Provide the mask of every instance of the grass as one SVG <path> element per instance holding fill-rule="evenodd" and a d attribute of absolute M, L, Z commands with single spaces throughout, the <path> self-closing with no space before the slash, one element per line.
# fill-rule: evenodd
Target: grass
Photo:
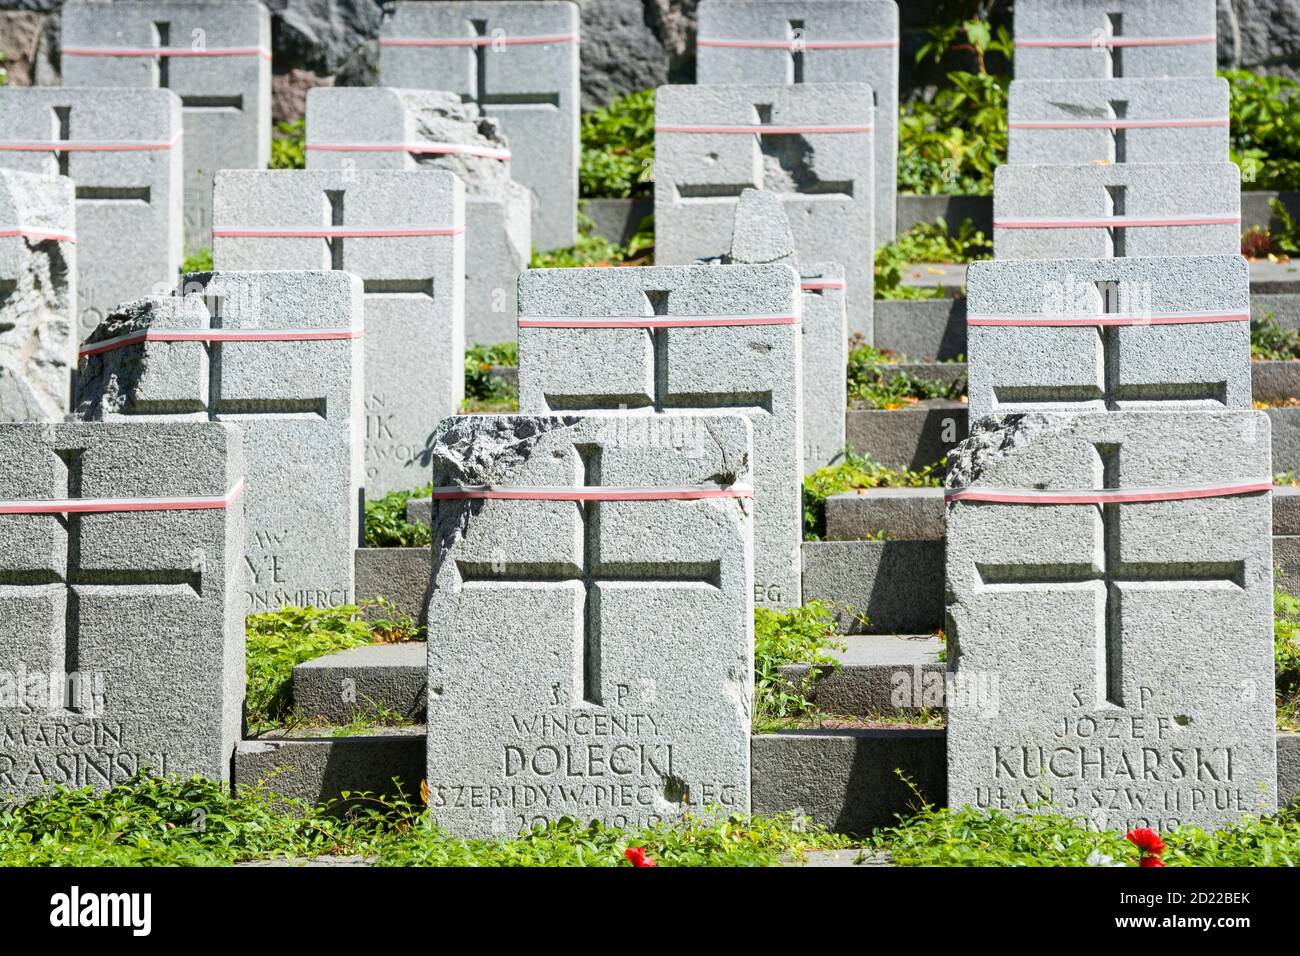
<path fill-rule="evenodd" d="M 992 242 L 968 219 L 963 220 L 955 233 L 951 233 L 945 220 L 940 218 L 931 223 L 917 223 L 909 230 L 876 250 L 874 262 L 874 293 L 876 299 L 913 299 L 944 298 L 945 290 L 939 287 L 907 285 L 903 283 L 905 267 L 913 263 L 963 263 L 992 257 Z"/>
<path fill-rule="evenodd" d="M 101 795 L 61 787 L 0 812 L 0 866 L 222 866 L 245 861 L 330 855 L 360 855 L 381 866 L 631 866 L 623 851 L 640 846 L 660 866 L 772 866 L 812 849 L 848 846 L 850 841 L 795 817 L 689 816 L 680 822 L 629 833 L 607 826 L 562 820 L 515 839 L 459 840 L 438 831 L 417 800 L 382 798 L 371 794 L 345 793 L 346 813 L 340 805 L 316 807 L 274 795 L 264 787 L 248 788 L 232 796 L 221 783 L 202 779 L 158 778 L 141 775 Z"/>
<path fill-rule="evenodd" d="M 406 505 L 412 499 L 429 497 L 432 492 L 432 483 L 415 489 L 390 492 L 381 498 L 366 501 L 364 547 L 372 548 L 393 547 L 425 547 L 431 545 L 431 528 L 421 523 L 409 522 L 406 517 Z"/>
<path fill-rule="evenodd" d="M 246 620 L 246 662 L 247 676 L 246 717 L 250 733 L 257 734 L 292 723 L 294 719 L 291 682 L 293 666 L 332 653 L 369 644 L 412 640 L 419 636 L 419 629 L 409 617 L 398 615 L 393 619 L 368 619 L 361 617 L 364 611 L 385 608 L 379 602 L 360 605 L 348 605 L 327 609 L 287 607 L 274 612 L 249 616 Z"/>
<path fill-rule="evenodd" d="M 878 463 L 868 457 L 846 452 L 845 461 L 822 468 L 805 477 L 803 494 L 804 528 L 804 540 L 821 540 L 825 534 L 825 502 L 831 495 L 853 490 L 886 487 L 940 487 L 947 459 L 913 470 L 894 470 Z"/>
<path fill-rule="evenodd" d="M 850 403 L 885 410 L 894 410 L 914 405 L 919 401 L 938 398 L 959 399 L 965 394 L 966 384 L 964 377 L 950 384 L 886 367 L 898 362 L 901 357 L 854 339 L 850 343 L 847 367 L 847 395 Z"/>

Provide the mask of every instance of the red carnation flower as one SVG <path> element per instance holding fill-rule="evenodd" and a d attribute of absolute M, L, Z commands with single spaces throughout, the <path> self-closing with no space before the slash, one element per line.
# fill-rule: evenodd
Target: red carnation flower
<path fill-rule="evenodd" d="M 1126 834 L 1126 839 L 1135 845 L 1142 854 L 1158 856 L 1164 852 L 1165 845 L 1158 833 L 1148 828 L 1136 828 Z"/>
<path fill-rule="evenodd" d="M 641 868 L 645 867 L 652 868 L 657 866 L 656 860 L 647 857 L 644 848 L 636 847 L 629 847 L 624 852 L 625 858 L 629 860 L 635 868 Z"/>
<path fill-rule="evenodd" d="M 1155 856 L 1144 856 L 1139 859 L 1139 868 L 1162 868 L 1166 866 L 1159 857 Z"/>

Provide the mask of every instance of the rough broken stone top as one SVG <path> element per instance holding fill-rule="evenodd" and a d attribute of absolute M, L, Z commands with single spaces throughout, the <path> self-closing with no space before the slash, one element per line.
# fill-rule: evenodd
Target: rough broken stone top
<path fill-rule="evenodd" d="M 796 248 L 794 238 L 779 195 L 765 190 L 745 189 L 740 195 L 736 205 L 730 253 L 726 258 L 731 264 L 757 264 L 785 262 L 795 267 Z"/>
<path fill-rule="evenodd" d="M 217 415 L 221 410 L 211 404 L 217 397 L 216 377 L 227 377 L 226 390 L 255 392 L 266 413 L 275 410 L 277 393 L 292 394 L 321 392 L 323 376 L 315 362 L 330 361 L 331 347 L 351 348 L 362 336 L 362 281 L 348 272 L 283 272 L 222 272 L 186 274 L 174 295 L 126 302 L 100 324 L 80 349 L 79 414 L 92 420 L 121 413 Z M 215 362 L 205 356 L 223 343 L 242 350 Z M 195 391 L 210 376 L 214 383 Z"/>
<path fill-rule="evenodd" d="M 0 239 L 15 238 L 36 242 L 51 240 L 70 243 L 75 242 L 74 184 L 67 178 L 0 169 Z"/>
<path fill-rule="evenodd" d="M 372 164 L 376 153 L 394 157 L 401 166 L 428 166 L 453 171 L 464 181 L 470 194 L 496 195 L 510 178 L 510 149 L 498 120 L 484 114 L 476 103 L 464 101 L 457 93 L 439 90 L 398 89 L 385 87 L 319 87 L 308 91 L 306 153 L 343 153 Z"/>
<path fill-rule="evenodd" d="M 945 491 L 949 509 L 966 505 L 1094 505 L 1122 501 L 1165 501 L 1245 495 L 1268 495 L 1272 489 L 1270 462 L 1270 424 L 1266 413 L 1254 411 L 1142 412 L 1074 415 L 1056 412 L 1011 414 L 1001 417 L 988 416 L 973 423 L 970 436 L 949 452 Z M 1100 449 L 1114 449 L 1119 473 L 1104 474 Z"/>
<path fill-rule="evenodd" d="M 1030 327 L 1051 328 L 1213 324 L 1223 322 L 1248 323 L 1250 318 L 1249 265 L 1241 255 L 1218 256 L 1164 256 L 1087 259 L 990 260 L 971 262 L 967 275 L 967 324 L 971 327 Z M 1107 286 L 1117 287 L 1115 297 L 1104 294 Z"/>
<path fill-rule="evenodd" d="M 801 315 L 798 275 L 790 265 L 779 263 L 767 265 L 748 265 L 528 270 L 519 276 L 520 328 L 601 329 L 798 325 Z"/>

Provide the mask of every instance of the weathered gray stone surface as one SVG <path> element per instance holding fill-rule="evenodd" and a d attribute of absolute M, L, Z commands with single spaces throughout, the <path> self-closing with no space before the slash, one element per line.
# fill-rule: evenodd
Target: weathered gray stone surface
<path fill-rule="evenodd" d="M 874 344 L 878 347 L 921 361 L 951 361 L 967 354 L 965 317 L 966 313 L 966 299 L 878 300 L 873 303 Z"/>
<path fill-rule="evenodd" d="M 197 0 L 141 0 L 137 2 L 102 3 L 97 0 L 69 0 L 62 7 L 61 67 L 64 87 L 158 87 L 172 90 L 182 99 L 184 135 L 184 231 L 187 252 L 211 245 L 213 176 L 222 169 L 264 169 L 270 160 L 271 40 L 270 13 L 256 0 L 201 2 Z M 154 49 L 183 51 L 185 55 L 152 56 L 84 54 L 76 51 L 115 49 Z"/>
<path fill-rule="evenodd" d="M 880 536 L 888 540 L 938 540 L 944 537 L 944 508 L 942 488 L 872 488 L 831 495 L 825 502 L 827 539 L 832 540 L 854 540 Z"/>
<path fill-rule="evenodd" d="M 1121 0 L 1104 5 L 1078 0 L 1017 0 L 1014 11 L 1014 34 L 1017 45 L 1014 66 L 1017 79 L 1102 79 L 1116 77 L 1213 76 L 1216 68 L 1216 1 L 1212 0 Z M 1148 42 L 1173 38 L 1184 39 L 1182 43 Z M 1052 41 L 1067 41 L 1068 45 L 1040 45 Z"/>
<path fill-rule="evenodd" d="M 1168 410 L 1244 408 L 1251 407 L 1250 312 L 1249 274 L 1246 261 L 1238 255 L 1135 258 L 974 261 L 968 271 L 968 322 L 1119 314 L 1155 320 L 1152 324 L 1068 327 L 968 325 L 968 394 L 971 419 L 1023 410 Z M 1242 321 L 1160 323 L 1168 318 L 1241 315 Z"/>
<path fill-rule="evenodd" d="M 518 273 L 528 267 L 531 248 L 531 192 L 510 178 L 510 148 L 496 121 L 481 114 L 478 107 L 446 91 L 359 87 L 315 89 L 307 95 L 307 169 L 446 169 L 456 174 L 466 185 L 466 266 L 465 321 L 467 342 L 490 344 L 509 340 L 515 337 L 516 285 Z"/>
<path fill-rule="evenodd" d="M 392 644 L 377 644 L 353 648 L 298 664 L 293 669 L 292 688 L 294 712 L 306 719 L 325 719 L 341 725 L 348 724 L 357 714 L 366 715 L 381 712 L 396 713 L 421 724 L 425 721 L 428 649 L 422 641 Z"/>
<path fill-rule="evenodd" d="M 703 0 L 698 8 L 699 26 L 696 60 L 696 82 L 702 85 L 727 84 L 866 83 L 872 87 L 877 125 L 874 138 L 875 242 L 880 246 L 894 237 L 898 147 L 899 9 L 894 0 L 809 0 L 782 3 L 722 0 Z M 737 46 L 735 41 L 767 43 L 765 47 Z M 851 47 L 851 43 L 880 45 Z"/>
<path fill-rule="evenodd" d="M 74 187 L 68 178 L 0 170 L 0 422 L 59 420 L 69 411 L 71 371 L 75 367 L 77 342 L 75 326 L 76 266 Z"/>
<path fill-rule="evenodd" d="M 430 547 L 411 547 L 407 548 L 358 548 L 354 554 L 357 596 L 360 601 L 383 599 L 387 607 L 374 609 L 374 617 L 389 617 L 396 614 L 405 615 L 423 625 L 426 618 L 432 556 Z"/>
<path fill-rule="evenodd" d="M 666 86 L 657 90 L 655 180 L 656 263 L 677 266 L 725 254 L 730 248 L 735 205 L 744 190 L 757 188 L 778 193 L 795 237 L 795 251 L 800 261 L 840 263 L 845 270 L 848 331 L 870 337 L 873 278 L 871 257 L 862 253 L 873 243 L 872 90 L 866 84 L 829 83 L 791 86 Z M 762 126 L 772 126 L 774 133 L 748 132 Z"/>
<path fill-rule="evenodd" d="M 1014 80 L 1008 89 L 1009 164 L 1188 162 L 1222 162 L 1228 159 L 1228 84 L 1222 77 L 1199 77 L 1085 80 Z"/>
<path fill-rule="evenodd" d="M 898 817 L 916 804 L 916 796 L 896 771 L 901 770 L 929 802 L 943 804 L 946 790 L 944 732 L 940 730 L 885 730 L 794 731 L 754 736 L 752 746 L 754 766 L 753 795 L 754 813 L 771 814 L 795 812 L 838 832 L 866 834 L 877 827 L 897 825 Z"/>
<path fill-rule="evenodd" d="M 748 812 L 752 676 L 752 500 L 716 496 L 705 500 L 440 500 L 434 522 L 435 562 L 429 613 L 429 765 L 430 811 L 441 828 L 462 836 L 510 835 L 564 815 L 636 828 L 717 803 L 727 811 Z M 657 490 L 745 488 L 752 481 L 750 427 L 741 415 L 684 418 L 683 444 L 655 443 L 627 430 L 628 418 L 467 416 L 446 421 L 434 449 L 434 487 L 511 489 L 635 488 Z"/>
<path fill-rule="evenodd" d="M 0 714 L 0 794 L 31 795 L 46 782 L 104 790 L 146 767 L 155 772 L 229 779 L 231 757 L 240 734 L 245 680 L 243 614 L 238 596 L 244 527 L 241 500 L 227 506 L 197 510 L 92 510 L 70 514 L 6 513 L 0 521 L 0 666 L 24 696 Z M 0 427 L 0 496 L 11 504 L 82 498 L 81 509 L 94 509 L 85 499 L 224 499 L 244 476 L 238 429 L 215 423 L 7 424 Z"/>
<path fill-rule="evenodd" d="M 631 413 L 635 417 L 629 427 L 650 435 L 671 433 L 676 425 L 661 414 L 739 412 L 750 420 L 754 430 L 756 507 L 754 599 L 759 604 L 799 606 L 799 545 L 802 535 L 802 414 L 801 410 L 802 336 L 797 324 L 667 328 L 534 328 L 526 324 L 546 317 L 573 324 L 582 321 L 709 321 L 711 317 L 789 316 L 797 312 L 799 292 L 795 272 L 783 263 L 770 265 L 530 270 L 520 277 L 520 411 L 529 414 L 580 413 L 589 414 Z"/>
<path fill-rule="evenodd" d="M 490 116 L 498 119 L 512 145 L 512 175 L 535 194 L 532 209 L 532 241 L 542 250 L 569 247 L 576 241 L 579 139 L 579 8 L 566 0 L 492 0 L 455 0 L 441 3 L 396 2 L 384 19 L 380 35 L 380 83 L 389 87 L 445 90 L 474 101 Z M 569 38 L 547 43 L 515 42 L 537 37 Z"/>
<path fill-rule="evenodd" d="M 946 455 L 952 446 L 967 436 L 968 409 L 965 404 L 956 400 L 936 399 L 919 403 L 919 407 L 909 407 L 892 410 L 850 408 L 846 415 L 847 446 L 858 454 L 870 456 L 876 461 L 894 469 L 919 469 L 936 463 Z"/>
<path fill-rule="evenodd" d="M 847 341 L 844 269 L 838 264 L 809 264 L 801 268 L 796 260 L 794 239 L 777 193 L 751 189 L 743 192 L 737 202 L 730 251 L 723 261 L 729 264 L 759 264 L 786 263 L 800 272 L 803 310 L 802 327 L 804 470 L 808 474 L 842 456 L 845 445 L 845 409 L 847 402 Z"/>
<path fill-rule="evenodd" d="M 90 350 L 126 335 L 175 331 L 300 334 L 306 336 L 340 332 L 352 337 L 274 341 L 147 341 L 84 356 L 79 367 L 77 404 L 80 415 L 97 420 L 145 421 L 176 417 L 229 422 L 240 426 L 247 465 L 246 546 L 240 577 L 246 613 L 262 613 L 286 606 L 331 607 L 354 602 L 353 551 L 359 539 L 359 500 L 363 479 L 362 288 L 356 276 L 337 272 L 223 272 L 184 276 L 179 295 L 131 302 L 109 316 L 85 345 Z"/>
<path fill-rule="evenodd" d="M 1017 810 L 1044 797 L 1065 813 L 1098 828 L 1125 830 L 1137 824 L 1165 831 L 1183 823 L 1212 828 L 1276 807 L 1270 500 L 1266 491 L 1237 495 L 1105 504 L 1034 504 L 949 501 L 947 520 L 948 656 L 958 700 L 949 699 L 949 803 Z M 1122 413 L 1106 415 L 1031 414 L 990 421 L 950 455 L 949 490 L 1170 489 L 1269 480 L 1269 429 L 1265 416 L 1254 412 Z"/>
<path fill-rule="evenodd" d="M 180 267 L 182 243 L 182 186 L 181 99 L 166 90 L 0 88 L 0 114 L 7 120 L 0 144 L 0 165 L 33 173 L 70 176 L 76 187 L 78 255 L 78 335 L 81 340 L 117 305 L 170 287 Z M 57 149 L 46 152 L 29 148 L 46 142 Z"/>
<path fill-rule="evenodd" d="M 429 439 L 438 420 L 457 411 L 464 392 L 464 186 L 456 176 L 444 170 L 343 170 L 225 171 L 218 174 L 214 202 L 217 221 L 213 264 L 222 271 L 272 269 L 341 269 L 362 277 L 365 296 L 365 340 L 366 492 L 372 497 L 426 483 Z"/>
<path fill-rule="evenodd" d="M 1240 251 L 1240 173 L 1234 163 L 1177 163 L 1104 165 L 1088 164 L 1061 166 L 1043 165 L 1001 166 L 994 173 L 994 259 L 1103 258 L 1130 256 L 1234 255 Z"/>
<path fill-rule="evenodd" d="M 804 601 L 820 600 L 834 607 L 838 631 L 853 634 L 910 634 L 933 633 L 943 625 L 943 542 L 931 540 L 873 540 L 869 541 L 806 541 L 802 547 L 803 574 L 802 583 Z"/>
<path fill-rule="evenodd" d="M 396 728 L 394 732 L 371 735 L 300 739 L 288 738 L 263 738 L 239 741 L 233 760 L 233 779 L 237 787 L 262 787 L 278 795 L 304 801 L 312 805 L 328 801 L 340 801 L 340 806 L 347 807 L 341 799 L 344 791 L 392 796 L 416 797 L 425 772 L 425 736 L 423 727 Z"/>

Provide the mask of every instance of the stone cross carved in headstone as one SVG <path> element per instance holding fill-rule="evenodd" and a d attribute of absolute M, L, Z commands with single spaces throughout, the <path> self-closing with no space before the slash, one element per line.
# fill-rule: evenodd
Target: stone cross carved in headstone
<path fill-rule="evenodd" d="M 1217 77 L 1195 78 L 1122 80 L 1015 80 L 1008 91 L 1009 164 L 1189 162 L 1225 162 L 1229 156 L 1229 95 L 1227 81 Z"/>
<path fill-rule="evenodd" d="M 113 307 L 170 286 L 181 265 L 182 211 L 181 104 L 173 93 L 155 90 L 0 88 L 0 115 L 7 117 L 5 140 L 0 142 L 0 166 L 42 174 L 68 176 L 75 182 L 79 239 L 78 337 L 83 340 Z"/>
<path fill-rule="evenodd" d="M 401 2 L 394 4 L 382 23 L 379 41 L 381 84 L 395 88 L 449 90 L 479 105 L 485 113 L 498 119 L 512 144 L 513 176 L 534 192 L 532 239 L 540 250 L 569 247 L 576 241 L 577 177 L 579 138 L 579 15 L 577 6 L 567 0 L 515 2 L 508 0 L 459 0 L 441 3 Z"/>
<path fill-rule="evenodd" d="M 464 344 L 465 206 L 464 186 L 454 174 L 443 170 L 378 171 L 315 170 L 307 171 L 226 171 L 218 174 L 215 195 L 214 263 L 219 270 L 300 269 L 347 270 L 363 279 L 367 332 L 365 339 L 366 491 L 373 496 L 423 485 L 429 438 L 438 420 L 457 411 L 464 392 Z"/>
<path fill-rule="evenodd" d="M 1164 831 L 1186 823 L 1213 829 L 1275 807 L 1277 795 L 1271 622 L 1272 590 L 1269 424 L 1260 412 L 1122 412 L 1109 415 L 1027 414 L 980 420 L 969 439 L 951 451 L 946 494 L 949 664 L 949 803 L 1020 812 L 1045 799 L 1066 815 L 1106 830 L 1148 826 Z"/>
<path fill-rule="evenodd" d="M 869 84 L 873 91 L 875 111 L 875 240 L 878 245 L 892 240 L 895 228 L 899 23 L 898 6 L 893 0 L 811 0 L 778 3 L 725 0 L 704 0 L 700 4 L 696 70 L 698 84 L 816 84 L 840 82 Z"/>
<path fill-rule="evenodd" d="M 69 179 L 0 169 L 0 421 L 59 421 L 68 413 L 71 372 L 75 366 L 77 337 L 75 328 L 77 256 L 73 183 Z"/>
<path fill-rule="evenodd" d="M 873 112 L 870 87 L 863 84 L 822 84 L 797 86 L 666 86 L 656 94 L 656 262 L 669 266 L 722 257 L 730 250 L 736 205 L 744 191 L 756 188 L 779 194 L 790 224 L 799 261 L 843 263 L 845 270 L 849 330 L 871 337 L 872 269 L 859 250 L 871 247 L 873 214 L 872 160 Z"/>
<path fill-rule="evenodd" d="M 749 807 L 749 728 L 752 661 L 750 428 L 742 416 L 676 416 L 673 429 L 652 436 L 631 416 L 576 417 L 466 416 L 445 421 L 434 449 L 433 523 L 435 546 L 428 626 L 446 638 L 429 646 L 429 780 L 431 814 L 449 833 L 483 837 L 527 831 L 537 822 L 567 816 L 632 828 L 674 819 L 714 803 L 739 813 Z M 709 620 L 708 640 L 700 639 L 699 620 Z M 483 640 L 483 635 L 507 634 L 511 641 Z M 538 802 L 539 787 L 553 795 Z"/>
<path fill-rule="evenodd" d="M 997 168 L 994 180 L 994 259 L 1106 258 L 1130 256 L 1227 255 L 1240 253 L 1240 172 L 1234 163 L 1168 163 L 1105 165 L 1008 165 Z"/>
<path fill-rule="evenodd" d="M 16 686 L 23 697 L 0 716 L 0 790 L 26 796 L 49 784 L 105 789 L 142 770 L 226 779 L 241 726 L 243 698 L 243 616 L 235 596 L 243 541 L 241 441 L 237 430 L 217 423 L 122 423 L 0 425 L 0 536 L 5 542 L 0 568 L 0 670 L 27 677 Z"/>
<path fill-rule="evenodd" d="M 650 267 L 637 269 L 531 270 L 520 277 L 520 408 L 527 414 L 574 412 L 666 416 L 730 411 L 745 415 L 753 425 L 757 455 L 756 601 L 780 606 L 799 605 L 802 459 L 800 293 L 796 273 L 786 264 L 760 266 Z"/>
<path fill-rule="evenodd" d="M 1108 79 L 1142 77 L 1212 77 L 1216 69 L 1216 0 L 1168 0 L 1156 4 L 1145 0 L 1112 0 L 1106 3 L 1062 3 L 1058 0 L 1021 0 L 1014 9 L 1015 58 L 1014 65 L 1016 79 Z"/>
<path fill-rule="evenodd" d="M 249 488 L 245 596 L 248 613 L 276 610 L 285 605 L 327 607 L 349 603 L 354 599 L 352 551 L 359 538 L 358 502 L 363 466 L 361 280 L 342 272 L 288 273 L 220 273 L 186 276 L 178 296 L 130 303 L 111 316 L 83 348 L 78 397 L 80 413 L 86 418 L 143 420 L 175 415 L 236 423 L 245 437 Z"/>
<path fill-rule="evenodd" d="M 1251 403 L 1249 272 L 1240 256 L 1202 256 L 1075 260 L 1033 260 L 973 262 L 967 276 L 968 301 L 969 405 L 972 420 L 988 415 L 1030 410 L 1091 411 L 1249 408 Z"/>
<path fill-rule="evenodd" d="M 173 90 L 182 100 L 184 130 L 185 245 L 190 253 L 211 243 L 213 176 L 222 169 L 264 169 L 270 161 L 271 94 L 270 12 L 257 0 L 226 2 L 192 2 L 188 0 L 149 0 L 129 3 L 105 3 L 94 0 L 69 0 L 61 10 L 63 84 L 67 87 L 153 87 Z"/>
<path fill-rule="evenodd" d="M 511 177 L 511 154 L 495 119 L 483 116 L 475 105 L 463 103 L 455 93 L 435 90 L 403 90 L 373 87 L 316 88 L 307 94 L 307 169 L 447 169 L 463 180 L 466 188 L 466 266 L 465 321 L 467 341 L 492 345 L 514 338 L 515 290 L 518 273 L 528 267 L 531 250 L 531 192 Z"/>

